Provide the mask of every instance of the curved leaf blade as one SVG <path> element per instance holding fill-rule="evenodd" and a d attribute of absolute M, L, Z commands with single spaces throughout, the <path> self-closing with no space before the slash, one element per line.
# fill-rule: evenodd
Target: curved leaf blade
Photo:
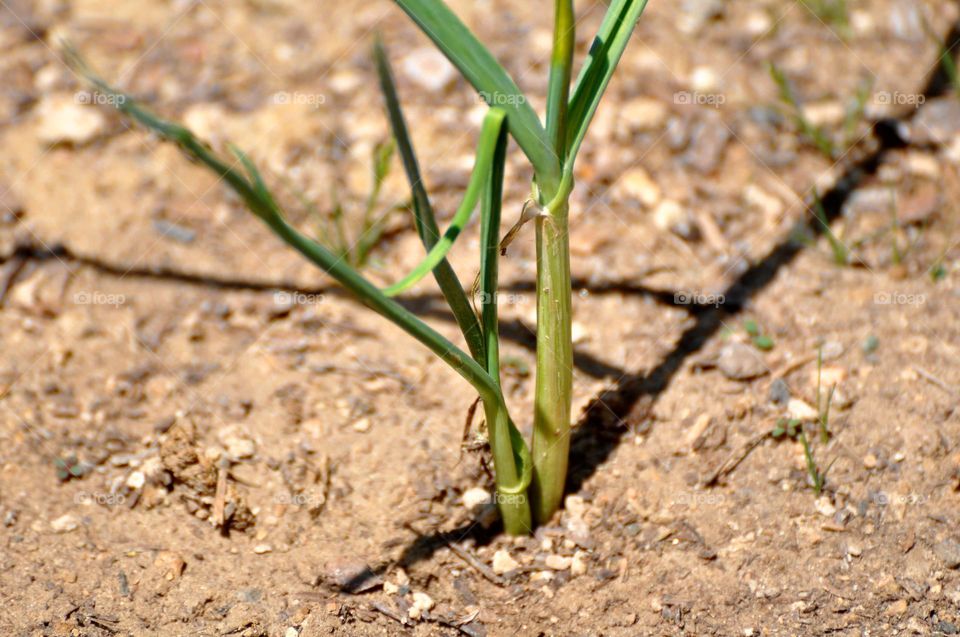
<path fill-rule="evenodd" d="M 502 108 L 507 112 L 509 131 L 532 163 L 539 178 L 549 184 L 559 180 L 559 159 L 536 113 L 514 81 L 488 50 L 442 0 L 395 0 L 398 6 L 408 14 L 479 93 L 489 105 Z"/>

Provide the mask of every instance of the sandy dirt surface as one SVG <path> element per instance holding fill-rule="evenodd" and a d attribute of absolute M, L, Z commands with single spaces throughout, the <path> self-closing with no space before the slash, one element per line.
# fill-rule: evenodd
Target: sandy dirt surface
<path fill-rule="evenodd" d="M 106 77 L 220 148 L 233 141 L 256 160 L 298 226 L 314 232 L 339 204 L 353 233 L 371 184 L 371 154 L 388 135 L 369 49 L 378 31 L 389 47 L 432 197 L 444 222 L 460 199 L 485 106 L 391 2 L 4 0 L 0 4 L 0 587 L 0 634 L 13 636 L 344 635 L 596 636 L 679 635 L 948 635 L 960 633 L 960 245 L 960 100 L 939 55 L 959 40 L 955 2 L 895 0 L 832 1 L 650 2 L 581 155 L 572 205 L 576 424 L 566 507 L 532 538 L 506 538 L 491 522 L 486 451 L 475 430 L 463 445 L 464 420 L 474 397 L 470 387 L 394 326 L 369 313 L 269 234 L 215 178 L 113 111 L 107 99 L 82 87 L 55 54 L 61 37 L 70 39 Z M 503 259 L 501 305 L 506 395 L 517 425 L 529 433 L 533 388 L 535 306 L 533 234 L 524 230 Z M 451 2 L 543 111 L 551 14 L 537 3 Z M 409 195 L 398 163 L 387 177 L 377 214 L 389 214 L 386 235 L 364 270 L 377 283 L 394 282 L 423 254 L 403 206 Z M 458 333 L 432 282 L 424 281 L 403 301 L 452 340 Z M 515 148 L 508 167 L 504 231 L 519 214 L 531 174 Z M 818 149 L 779 96 L 770 63 L 788 78 L 806 119 L 829 140 L 833 152 Z M 825 486 L 815 494 L 801 442 L 772 432 L 790 417 L 800 419 Z M 475 276 L 478 228 L 471 225 L 451 259 L 464 281 Z M 577 2 L 579 60 L 604 13 L 602 3 Z M 827 441 L 814 422 L 831 391 Z"/>

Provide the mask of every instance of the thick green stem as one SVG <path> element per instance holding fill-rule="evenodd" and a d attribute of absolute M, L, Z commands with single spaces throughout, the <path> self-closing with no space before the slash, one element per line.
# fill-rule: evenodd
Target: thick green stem
<path fill-rule="evenodd" d="M 527 535 L 533 532 L 531 509 L 526 490 L 516 493 L 510 493 L 512 487 L 522 482 L 522 477 L 517 470 L 518 464 L 512 447 L 511 430 L 516 431 L 512 424 L 502 396 L 497 400 L 483 399 L 491 450 L 493 456 L 497 491 L 495 497 L 504 525 L 504 530 L 511 535 Z"/>
<path fill-rule="evenodd" d="M 534 473 L 531 491 L 534 518 L 539 523 L 547 522 L 560 505 L 563 497 L 569 452 L 572 378 L 571 301 L 571 287 L 568 230 L 568 205 L 565 201 L 537 220 L 536 236 L 537 248 L 537 364 L 534 424 L 532 447 Z"/>

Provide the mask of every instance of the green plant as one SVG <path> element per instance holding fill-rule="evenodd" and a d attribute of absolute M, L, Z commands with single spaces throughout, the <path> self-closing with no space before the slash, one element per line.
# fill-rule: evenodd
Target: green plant
<path fill-rule="evenodd" d="M 602 97 L 647 0 L 612 0 L 575 82 L 571 82 L 575 38 L 572 0 L 555 0 L 555 15 L 545 123 L 538 116 L 511 77 L 442 0 L 396 0 L 490 106 L 482 126 L 474 168 L 465 196 L 449 227 L 441 236 L 420 172 L 383 47 L 375 46 L 378 72 L 398 150 L 412 189 L 414 222 L 428 255 L 408 276 L 384 290 L 378 289 L 345 261 L 289 224 L 252 162 L 239 149 L 231 148 L 235 160 L 223 159 L 182 126 L 157 117 L 97 77 L 68 46 L 67 55 L 74 67 L 100 90 L 114 97 L 111 103 L 144 126 L 170 140 L 221 177 L 274 233 L 332 276 L 370 308 L 388 318 L 435 353 L 474 387 L 483 404 L 495 472 L 499 506 L 507 533 L 530 533 L 534 524 L 547 521 L 559 506 L 563 495 L 569 451 L 572 381 L 571 292 L 568 221 L 575 158 Z M 530 214 L 536 225 L 537 275 L 537 343 L 532 452 L 512 421 L 501 391 L 497 309 L 497 281 L 502 187 L 508 134 L 513 137 L 533 167 Z M 463 334 L 469 353 L 454 345 L 391 298 L 432 272 Z M 475 286 L 481 301 L 475 314 L 463 286 L 444 257 L 465 226 L 477 202 L 480 207 L 481 255 Z"/>
<path fill-rule="evenodd" d="M 772 350 L 775 344 L 773 339 L 768 335 L 762 333 L 756 321 L 749 319 L 744 322 L 744 329 L 751 338 L 753 345 L 760 350 L 767 351 Z"/>
<path fill-rule="evenodd" d="M 801 422 L 796 419 L 780 418 L 770 435 L 775 439 L 780 439 L 787 437 L 800 442 L 804 451 L 807 472 L 816 495 L 820 496 L 826 481 L 826 476 L 829 466 L 826 471 L 821 472 L 814 456 L 814 452 Z"/>
<path fill-rule="evenodd" d="M 384 182 L 388 176 L 396 146 L 395 140 L 391 138 L 384 142 L 376 144 L 371 154 L 371 186 L 364 203 L 362 216 L 357 223 L 352 224 L 352 232 L 348 231 L 347 213 L 335 186 L 333 190 L 333 205 L 329 213 L 324 213 L 298 189 L 294 188 L 287 179 L 280 178 L 316 222 L 317 230 L 315 239 L 334 254 L 344 259 L 352 266 L 359 269 L 366 265 L 373 249 L 382 241 L 390 214 L 396 208 L 388 208 L 385 213 L 380 211 L 380 196 Z"/>
<path fill-rule="evenodd" d="M 844 38 L 849 37 L 850 33 L 849 13 L 846 0 L 801 0 L 802 4 L 808 8 L 819 20 L 833 28 L 838 35 Z"/>
<path fill-rule="evenodd" d="M 823 204 L 818 192 L 814 191 L 814 202 L 812 208 L 813 213 L 825 236 L 830 246 L 833 260 L 836 265 L 843 266 L 850 264 L 850 255 L 847 246 L 835 235 L 830 227 Z"/>
<path fill-rule="evenodd" d="M 790 81 L 780 68 L 771 62 L 768 67 L 770 75 L 777 87 L 779 99 L 804 137 L 822 154 L 831 161 L 835 158 L 836 148 L 830 136 L 820 127 L 812 123 L 804 113 L 802 104 L 794 91 Z"/>

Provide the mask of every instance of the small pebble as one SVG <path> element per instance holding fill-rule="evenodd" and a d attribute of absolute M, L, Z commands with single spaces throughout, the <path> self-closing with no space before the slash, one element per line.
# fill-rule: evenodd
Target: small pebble
<path fill-rule="evenodd" d="M 933 548 L 934 553 L 942 560 L 947 568 L 956 569 L 960 566 L 960 544 L 957 540 L 948 538 L 935 545 Z"/>
<path fill-rule="evenodd" d="M 583 551 L 577 550 L 571 561 L 570 567 L 571 575 L 578 576 L 586 574 L 588 569 L 587 560 L 587 554 Z"/>
<path fill-rule="evenodd" d="M 51 521 L 51 527 L 55 533 L 68 533 L 78 528 L 80 523 L 79 518 L 73 514 L 66 514 Z"/>
<path fill-rule="evenodd" d="M 789 399 L 787 410 L 790 418 L 805 422 L 815 421 L 819 419 L 819 415 L 816 409 L 804 401 L 798 398 Z"/>
<path fill-rule="evenodd" d="M 815 510 L 825 517 L 833 517 L 836 512 L 836 508 L 827 496 L 820 496 L 815 502 Z"/>
<path fill-rule="evenodd" d="M 545 561 L 545 565 L 552 570 L 566 570 L 570 568 L 572 561 L 570 557 L 553 554 L 546 557 Z"/>
<path fill-rule="evenodd" d="M 435 604 L 434 600 L 428 595 L 426 593 L 417 591 L 413 593 L 413 603 L 411 607 L 408 611 L 408 615 L 413 619 L 420 619 L 423 615 L 423 613 L 432 609 Z"/>
<path fill-rule="evenodd" d="M 717 362 L 717 366 L 723 375 L 734 380 L 748 380 L 765 374 L 769 371 L 763 359 L 762 355 L 753 348 L 738 342 L 732 342 L 722 348 Z"/>
<path fill-rule="evenodd" d="M 778 405 L 786 405 L 789 401 L 791 397 L 789 387 L 787 383 L 781 378 L 779 378 L 772 382 L 769 389 L 768 396 L 771 402 Z"/>
<path fill-rule="evenodd" d="M 623 174 L 617 183 L 616 190 L 621 195 L 638 201 L 646 207 L 651 208 L 659 203 L 661 199 L 661 190 L 659 186 L 651 177 L 648 172 L 641 167 L 634 167 Z"/>
<path fill-rule="evenodd" d="M 518 569 L 521 565 L 505 550 L 502 549 L 495 552 L 492 561 L 492 568 L 495 574 L 502 575 Z"/>
<path fill-rule="evenodd" d="M 905 599 L 901 599 L 888 605 L 883 614 L 888 617 L 899 617 L 906 613 L 909 605 Z"/>
<path fill-rule="evenodd" d="M 254 554 L 264 554 L 272 552 L 272 546 L 268 544 L 257 544 L 253 549 Z"/>
<path fill-rule="evenodd" d="M 106 131 L 106 120 L 102 112 L 97 107 L 79 103 L 73 96 L 67 95 L 46 96 L 37 107 L 39 122 L 37 136 L 41 142 L 48 144 L 66 144 L 81 145 L 91 141 Z"/>
<path fill-rule="evenodd" d="M 465 508 L 472 513 L 481 509 L 488 504 L 492 502 L 492 497 L 489 491 L 481 487 L 474 487 L 464 492 L 461 498 L 462 503 Z"/>
<path fill-rule="evenodd" d="M 370 420 L 367 418 L 361 418 L 354 423 L 352 428 L 357 432 L 361 433 L 365 433 L 370 430 L 371 426 Z"/>
<path fill-rule="evenodd" d="M 236 425 L 230 425 L 219 430 L 217 437 L 219 441 L 225 448 L 228 454 L 233 458 L 237 459 L 250 458 L 255 454 L 255 444 L 242 432 L 240 427 Z"/>
<path fill-rule="evenodd" d="M 441 52 L 433 47 L 422 47 L 413 51 L 403 59 L 401 66 L 405 75 L 422 88 L 434 92 L 441 91 L 454 81 L 457 75 L 456 70 Z M 510 98 L 505 96 L 499 99 Z"/>

